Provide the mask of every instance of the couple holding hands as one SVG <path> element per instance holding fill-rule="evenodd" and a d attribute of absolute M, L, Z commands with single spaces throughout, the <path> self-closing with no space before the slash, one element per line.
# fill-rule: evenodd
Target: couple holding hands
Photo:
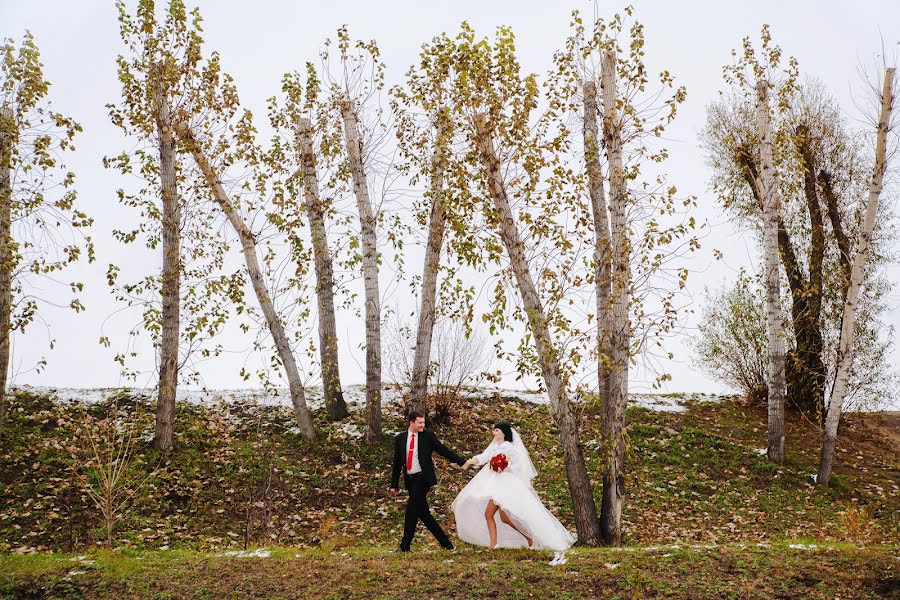
<path fill-rule="evenodd" d="M 408 416 L 408 429 L 395 436 L 390 492 L 393 496 L 399 493 L 399 479 L 402 471 L 409 496 L 405 514 L 403 535 L 397 551 L 408 553 L 419 519 L 444 549 L 453 549 L 453 544 L 429 511 L 426 494 L 437 482 L 432 453 L 437 453 L 461 468 L 480 467 L 478 472 L 459 493 L 452 504 L 459 539 L 467 543 L 492 548 L 527 548 L 565 551 L 577 540 L 545 507 L 531 484 L 537 472 L 517 431 L 507 423 L 497 423 L 492 430 L 493 439 L 484 451 L 465 461 L 439 441 L 433 432 L 425 429 L 425 417 L 414 410 Z"/>

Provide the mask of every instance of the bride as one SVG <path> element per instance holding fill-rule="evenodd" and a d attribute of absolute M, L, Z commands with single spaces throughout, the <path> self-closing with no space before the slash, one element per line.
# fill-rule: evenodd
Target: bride
<path fill-rule="evenodd" d="M 537 473 L 518 432 L 506 423 L 497 423 L 493 429 L 493 440 L 483 452 L 466 461 L 462 468 L 484 465 L 481 469 L 461 491 L 451 505 L 455 515 L 458 537 L 467 543 L 494 548 L 532 548 L 565 551 L 577 540 L 544 506 L 531 484 L 531 480 Z M 491 459 L 502 454 L 509 465 L 497 471 L 491 463 Z M 496 517 L 499 513 L 501 523 L 497 524 Z"/>

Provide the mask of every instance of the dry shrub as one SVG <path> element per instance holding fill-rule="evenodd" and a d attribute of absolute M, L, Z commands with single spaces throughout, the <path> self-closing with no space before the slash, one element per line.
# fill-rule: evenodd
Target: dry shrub
<path fill-rule="evenodd" d="M 114 528 L 127 512 L 132 500 L 144 484 L 156 472 L 156 468 L 148 472 L 142 472 L 136 465 L 135 439 L 137 428 L 135 418 L 128 419 L 126 414 L 113 404 L 99 418 L 87 412 L 82 413 L 80 427 L 80 438 L 85 446 L 77 461 L 75 470 L 79 483 L 103 517 L 107 546 L 112 548 Z"/>
<path fill-rule="evenodd" d="M 429 368 L 429 391 L 426 403 L 429 425 L 440 425 L 450 423 L 457 416 L 459 407 L 464 397 L 464 388 L 478 383 L 490 368 L 493 360 L 487 352 L 484 338 L 474 330 L 468 334 L 463 323 L 441 318 L 435 325 L 432 344 L 432 359 Z M 401 322 L 398 317 L 389 323 L 386 336 L 386 346 L 388 373 L 393 380 L 407 387 L 411 380 L 415 343 L 415 333 L 412 326 Z M 407 414 L 410 409 L 408 394 L 404 394 L 403 412 Z"/>

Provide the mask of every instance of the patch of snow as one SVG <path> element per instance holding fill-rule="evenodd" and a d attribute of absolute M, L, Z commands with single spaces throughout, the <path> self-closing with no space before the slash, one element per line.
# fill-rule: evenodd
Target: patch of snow
<path fill-rule="evenodd" d="M 651 394 L 633 394 L 629 396 L 629 405 L 644 408 L 651 411 L 662 412 L 684 412 L 687 408 L 680 403 L 678 397 L 657 395 Z"/>
<path fill-rule="evenodd" d="M 794 549 L 814 549 L 818 547 L 814 544 L 789 544 L 788 547 Z"/>
<path fill-rule="evenodd" d="M 222 404 L 293 408 L 288 388 L 260 389 L 192 389 L 180 387 L 177 392 L 177 402 L 203 406 L 210 406 Z M 154 388 L 60 388 L 27 385 L 20 388 L 30 392 L 49 396 L 59 403 L 81 402 L 87 404 L 104 403 L 112 395 L 124 392 L 134 396 L 152 399 L 156 393 Z M 629 395 L 629 405 L 660 412 L 685 412 L 687 402 L 718 402 L 729 397 L 721 395 L 701 393 L 685 394 L 662 394 L 634 393 Z M 549 397 L 545 391 L 510 389 L 492 385 L 464 388 L 460 393 L 469 398 L 501 397 L 531 404 L 549 405 Z M 391 384 L 383 386 L 382 401 L 385 410 L 398 414 L 404 402 L 404 389 L 400 386 Z M 352 408 L 362 409 L 365 405 L 365 385 L 356 384 L 343 387 L 344 400 Z M 307 405 L 314 411 L 325 406 L 321 386 L 312 386 L 305 389 Z"/>
<path fill-rule="evenodd" d="M 767 448 L 762 448 L 760 449 L 755 449 L 754 452 L 762 456 L 766 456 L 767 454 Z"/>
<path fill-rule="evenodd" d="M 603 566 L 609 570 L 613 570 L 617 568 L 620 564 L 621 563 L 605 563 Z"/>
<path fill-rule="evenodd" d="M 242 558 L 254 558 L 252 557 L 266 558 L 271 556 L 271 551 L 265 548 L 262 548 L 251 551 L 237 550 L 223 552 L 223 556 L 228 556 Z"/>
<path fill-rule="evenodd" d="M 266 390 L 255 388 L 233 389 L 190 389 L 180 386 L 177 392 L 177 401 L 198 405 L 233 404 L 245 404 L 255 406 L 278 406 L 292 409 L 292 404 L 288 388 L 277 388 Z M 82 402 L 89 405 L 104 402 L 112 395 L 125 391 L 131 395 L 153 398 L 156 393 L 155 388 L 62 388 L 24 385 L 16 387 L 38 394 L 48 395 L 60 403 Z M 667 394 L 633 393 L 629 395 L 629 405 L 659 412 L 685 412 L 687 402 L 720 402 L 732 396 L 708 393 Z M 460 393 L 469 398 L 499 397 L 543 406 L 550 403 L 546 392 L 506 388 L 495 385 L 465 387 Z M 399 385 L 385 383 L 382 392 L 382 400 L 385 410 L 399 414 L 399 410 L 403 405 L 404 387 Z M 365 406 L 365 386 L 360 383 L 343 387 L 344 398 L 349 407 L 361 408 Z M 313 410 L 320 409 L 325 405 L 321 386 L 310 386 L 305 389 L 307 405 Z M 900 410 L 900 400 L 889 404 L 873 407 L 861 407 L 859 411 L 878 410 Z M 857 412 L 852 406 L 847 412 Z"/>
<path fill-rule="evenodd" d="M 348 437 L 356 439 L 362 438 L 363 433 L 355 423 L 344 423 L 337 428 L 344 433 L 344 437 Z"/>
<path fill-rule="evenodd" d="M 553 559 L 549 562 L 549 566 L 559 566 L 567 563 L 568 562 L 564 552 L 556 552 Z"/>
<path fill-rule="evenodd" d="M 256 388 L 236 389 L 194 389 L 178 387 L 176 401 L 196 405 L 235 404 L 246 404 L 260 406 L 281 406 L 292 409 L 292 403 L 288 388 L 278 388 L 266 390 Z M 151 398 L 156 394 L 155 388 L 61 388 L 23 385 L 18 388 L 37 394 L 49 396 L 59 403 L 81 402 L 87 404 L 94 404 L 105 402 L 110 395 L 122 392 L 135 396 Z M 350 385 L 343 388 L 344 398 L 348 405 L 360 407 L 365 406 L 365 385 Z M 382 402 L 387 407 L 393 407 L 402 403 L 402 390 L 398 390 L 396 386 L 385 386 L 382 392 Z M 320 386 L 312 386 L 305 389 L 307 404 L 312 410 L 324 407 L 324 400 Z"/>
<path fill-rule="evenodd" d="M 719 402 L 730 397 L 721 395 L 702 393 L 680 394 L 660 394 L 634 393 L 629 395 L 629 406 L 636 406 L 658 412 L 684 412 L 687 408 L 684 402 Z M 546 392 L 541 392 L 530 390 L 521 390 L 507 389 L 496 386 L 480 386 L 468 389 L 463 392 L 469 398 L 481 398 L 487 396 L 492 396 L 517 400 L 528 403 L 544 405 L 549 404 L 549 398 Z"/>
<path fill-rule="evenodd" d="M 85 571 L 77 570 L 71 570 L 73 571 L 69 571 L 68 574 L 69 576 L 78 575 L 82 575 L 86 573 Z"/>
<path fill-rule="evenodd" d="M 502 388 L 498 386 L 490 385 L 483 385 L 462 390 L 463 395 L 470 398 L 497 397 L 517 400 L 528 403 L 539 404 L 549 404 L 549 398 L 546 392 L 542 392 L 531 390 L 519 390 Z"/>

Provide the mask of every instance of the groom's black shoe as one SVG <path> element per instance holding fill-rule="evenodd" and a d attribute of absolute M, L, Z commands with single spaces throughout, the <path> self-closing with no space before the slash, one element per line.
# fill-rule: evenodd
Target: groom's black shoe
<path fill-rule="evenodd" d="M 453 550 L 454 548 L 453 544 L 448 540 L 445 542 L 440 543 L 440 545 L 443 549 L 448 550 Z"/>

